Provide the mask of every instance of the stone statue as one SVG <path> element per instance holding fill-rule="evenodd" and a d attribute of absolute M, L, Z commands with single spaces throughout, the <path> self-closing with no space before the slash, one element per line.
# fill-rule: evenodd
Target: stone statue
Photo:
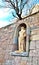
<path fill-rule="evenodd" d="M 18 43 L 19 49 L 20 52 L 24 52 L 25 50 L 25 43 L 26 43 L 25 39 L 26 35 L 26 31 L 24 27 L 21 27 L 21 31 L 19 31 Z"/>
<path fill-rule="evenodd" d="M 25 50 L 25 48 L 26 44 L 25 46 L 26 40 L 25 42 L 26 35 L 26 31 L 24 27 L 22 25 L 20 32 L 19 30 L 18 42 L 18 50 L 14 52 L 21 53 L 19 52 L 24 52 Z"/>

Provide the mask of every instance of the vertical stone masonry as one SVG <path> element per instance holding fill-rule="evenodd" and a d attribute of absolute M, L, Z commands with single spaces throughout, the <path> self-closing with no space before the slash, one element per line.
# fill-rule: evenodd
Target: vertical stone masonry
<path fill-rule="evenodd" d="M 23 19 L 21 23 L 21 21 L 20 19 L 17 23 L 11 24 L 5 27 L 1 28 L 0 29 L 0 65 L 39 65 L 39 13 L 38 13 L 31 15 Z M 13 43 L 13 39 L 15 34 L 13 33 L 15 33 L 16 25 L 19 25 L 20 22 L 20 25 L 23 21 L 24 22 L 28 24 L 29 25 L 28 29 L 27 30 L 28 34 L 27 35 L 28 40 L 25 41 L 28 41 L 26 43 L 27 45 L 28 47 L 25 47 L 28 49 L 28 48 L 29 47 L 29 52 L 29 56 L 27 57 L 15 56 L 11 56 L 10 53 L 15 50 L 17 49 L 17 47 L 15 43 Z M 28 42 L 29 42 L 29 34 L 30 36 L 30 44 Z M 30 27 L 31 34 L 30 32 L 29 32 L 29 27 Z M 29 44 L 29 46 L 28 46 L 28 44 Z M 18 22 L 19 22 L 19 23 L 18 24 Z"/>

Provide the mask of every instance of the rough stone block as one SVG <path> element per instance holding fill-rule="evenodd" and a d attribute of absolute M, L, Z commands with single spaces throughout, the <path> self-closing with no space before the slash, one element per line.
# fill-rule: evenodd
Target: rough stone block
<path fill-rule="evenodd" d="M 35 49 L 36 48 L 36 44 L 35 41 L 31 41 L 30 44 L 30 49 Z"/>
<path fill-rule="evenodd" d="M 39 50 L 39 40 L 37 40 L 36 43 L 36 48 L 38 48 Z"/>

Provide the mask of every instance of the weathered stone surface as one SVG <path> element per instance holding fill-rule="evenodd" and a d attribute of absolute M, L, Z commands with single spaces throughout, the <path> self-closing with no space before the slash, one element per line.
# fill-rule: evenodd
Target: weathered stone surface
<path fill-rule="evenodd" d="M 35 50 L 36 48 L 36 42 L 35 41 L 31 41 L 30 44 L 30 50 L 33 49 Z"/>
<path fill-rule="evenodd" d="M 37 35 L 32 35 L 30 39 L 33 40 L 39 40 L 39 34 Z"/>
<path fill-rule="evenodd" d="M 31 11 L 31 13 L 35 13 L 35 12 L 39 11 L 39 4 L 37 4 L 34 6 L 33 7 Z"/>
<path fill-rule="evenodd" d="M 36 48 L 39 49 L 39 40 L 37 40 L 36 43 Z"/>
<path fill-rule="evenodd" d="M 31 31 L 31 35 L 35 35 L 39 34 L 39 28 L 38 28 L 36 29 L 35 29 Z"/>
<path fill-rule="evenodd" d="M 34 14 L 23 19 L 24 20 L 19 20 L 19 21 L 13 24 L 10 24 L 10 25 L 3 28 L 0 28 L 0 65 L 39 65 L 39 13 L 35 13 L 37 14 Z M 18 27 L 21 23 L 25 23 L 27 27 L 28 24 L 30 28 L 30 35 L 29 33 L 30 37 L 30 41 L 28 40 L 30 44 L 30 45 L 29 49 L 30 48 L 29 52 L 29 56 L 27 57 L 23 57 L 19 56 L 21 57 L 17 56 L 11 56 L 10 53 L 18 49 L 17 47 L 19 46 L 17 46 L 18 44 L 13 43 L 14 33 L 15 33 L 15 29 L 18 30 L 15 28 L 19 28 Z M 28 32 L 29 32 L 29 31 L 28 30 Z M 27 44 L 27 43 L 26 42 L 26 44 Z M 26 48 L 27 48 L 27 47 L 26 46 Z"/>

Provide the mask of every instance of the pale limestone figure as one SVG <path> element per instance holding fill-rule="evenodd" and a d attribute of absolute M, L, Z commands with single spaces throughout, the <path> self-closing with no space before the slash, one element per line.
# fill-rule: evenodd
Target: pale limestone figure
<path fill-rule="evenodd" d="M 26 43 L 25 39 L 26 35 L 26 31 L 24 27 L 21 27 L 21 31 L 19 31 L 19 38 L 18 38 L 19 50 L 20 52 L 24 52 L 25 50 L 25 41 Z"/>
<path fill-rule="evenodd" d="M 26 40 L 25 42 L 26 35 L 26 31 L 24 27 L 21 27 L 21 31 L 19 31 L 18 42 L 18 48 L 20 48 L 16 51 L 14 52 L 18 53 L 26 51 L 25 50 L 25 48 L 26 44 L 25 46 Z"/>

